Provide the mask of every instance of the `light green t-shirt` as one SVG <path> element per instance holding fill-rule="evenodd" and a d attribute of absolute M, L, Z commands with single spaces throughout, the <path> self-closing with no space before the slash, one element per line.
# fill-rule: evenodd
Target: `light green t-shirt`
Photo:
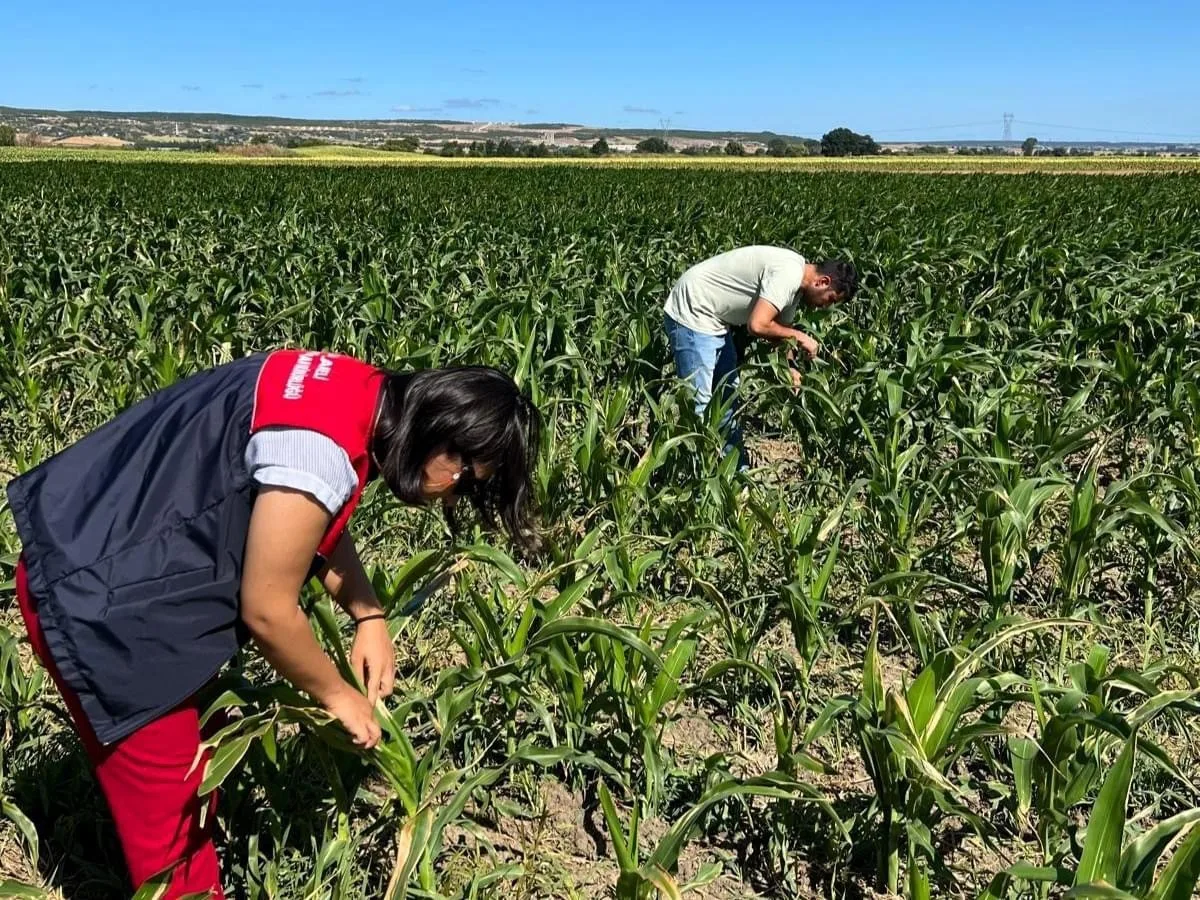
<path fill-rule="evenodd" d="M 779 321 L 790 325 L 799 302 L 806 261 L 801 255 L 787 248 L 768 246 L 748 246 L 722 253 L 690 267 L 673 287 L 665 304 L 665 312 L 677 322 L 699 333 L 714 335 L 726 334 L 730 326 L 743 326 L 747 323 L 752 303 L 759 296 L 780 311 Z"/>

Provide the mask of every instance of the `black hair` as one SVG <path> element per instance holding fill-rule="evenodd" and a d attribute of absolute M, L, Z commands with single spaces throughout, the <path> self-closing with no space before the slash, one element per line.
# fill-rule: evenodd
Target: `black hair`
<path fill-rule="evenodd" d="M 816 264 L 817 274 L 829 277 L 833 288 L 841 301 L 853 299 L 858 287 L 858 275 L 852 263 L 844 260 L 826 260 Z"/>
<path fill-rule="evenodd" d="M 538 545 L 533 518 L 532 471 L 538 451 L 541 415 L 508 375 L 490 367 L 459 367 L 408 372 L 386 372 L 372 450 L 380 475 L 400 501 L 414 505 L 422 504 L 422 473 L 428 456 L 443 449 L 461 456 L 466 464 L 488 466 L 494 473 L 484 481 L 470 480 L 475 488 L 467 495 L 486 527 L 495 528 L 497 519 L 514 543 L 528 547 Z M 452 530 L 457 531 L 457 521 L 449 507 L 446 516 Z"/>

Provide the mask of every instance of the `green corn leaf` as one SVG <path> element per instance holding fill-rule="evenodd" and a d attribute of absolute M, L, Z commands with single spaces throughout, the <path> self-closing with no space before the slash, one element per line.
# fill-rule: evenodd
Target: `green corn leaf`
<path fill-rule="evenodd" d="M 743 670 L 750 672 L 757 676 L 770 691 L 778 706 L 782 706 L 782 701 L 777 676 L 765 667 L 752 661 L 732 658 L 728 658 L 719 661 L 710 666 L 700 677 L 699 683 L 704 684 L 718 680 L 721 676 L 730 671 Z M 836 716 L 838 712 L 834 712 L 830 716 Z"/>
<path fill-rule="evenodd" d="M 596 573 L 592 572 L 563 589 L 555 598 L 546 605 L 543 617 L 546 622 L 554 621 L 574 607 L 591 588 L 596 578 Z"/>
<path fill-rule="evenodd" d="M 14 824 L 23 839 L 27 849 L 32 866 L 36 869 L 39 859 L 39 841 L 37 831 L 32 821 L 28 817 L 17 805 L 6 798 L 0 796 L 0 818 L 6 818 Z"/>
<path fill-rule="evenodd" d="M 637 862 L 627 839 L 610 793 L 603 781 L 599 783 L 599 793 L 604 817 L 618 862 L 622 873 L 634 872 L 637 868 Z"/>
<path fill-rule="evenodd" d="M 662 668 L 663 663 L 654 650 L 629 630 L 604 620 L 578 617 L 564 617 L 556 620 L 539 629 L 527 644 L 527 652 L 531 652 L 546 645 L 558 637 L 570 635 L 600 635 L 627 647 L 640 655 L 657 670 Z"/>
<path fill-rule="evenodd" d="M 978 896 L 977 900 L 1007 900 L 1011 897 L 1010 890 L 1013 882 L 1026 882 L 1038 884 L 1047 884 L 1070 885 L 1072 873 L 1048 867 L 1040 867 L 1025 863 L 1016 863 L 994 876 L 986 889 Z"/>
<path fill-rule="evenodd" d="M 521 569 L 509 555 L 494 547 L 484 544 L 477 544 L 468 548 L 465 552 L 465 558 L 491 566 L 502 574 L 506 579 L 522 590 L 527 587 L 526 579 Z"/>
<path fill-rule="evenodd" d="M 1136 896 L 1112 886 L 1100 882 L 1082 885 L 1074 887 L 1063 895 L 1066 900 L 1074 900 L 1074 898 L 1088 898 L 1088 900 L 1140 900 Z"/>
<path fill-rule="evenodd" d="M 862 677 L 863 682 L 862 691 L 862 701 L 869 710 L 881 710 L 884 705 L 884 690 L 882 682 L 882 670 L 878 653 L 878 641 L 877 632 L 873 629 L 864 659 Z"/>
<path fill-rule="evenodd" d="M 656 865 L 651 864 L 641 868 L 641 874 L 643 878 L 657 889 L 661 897 L 667 900 L 682 900 L 683 893 L 675 879 L 661 868 Z"/>
<path fill-rule="evenodd" d="M 416 815 L 409 818 L 401 828 L 397 841 L 397 848 L 392 874 L 384 894 L 385 900 L 405 900 L 413 874 L 416 870 L 427 847 L 432 827 L 433 811 L 427 807 L 421 809 Z"/>
<path fill-rule="evenodd" d="M 1119 883 L 1139 893 L 1146 893 L 1149 889 L 1161 855 L 1172 841 L 1182 832 L 1189 829 L 1196 830 L 1193 826 L 1200 821 L 1200 808 L 1185 811 L 1155 825 L 1127 845 L 1122 855 Z"/>
<path fill-rule="evenodd" d="M 670 872 L 675 866 L 683 846 L 700 820 L 714 804 L 736 796 L 760 796 L 816 804 L 845 835 L 845 827 L 821 791 L 803 782 L 797 782 L 779 773 L 769 773 L 744 781 L 726 781 L 710 789 L 680 818 L 662 838 L 648 861 Z"/>
<path fill-rule="evenodd" d="M 132 900 L 159 900 L 164 897 L 169 889 L 175 867 L 173 864 L 146 880 L 133 894 Z"/>
<path fill-rule="evenodd" d="M 908 689 L 906 698 L 908 707 L 911 712 L 912 724 L 914 729 L 913 736 L 923 735 L 935 706 L 936 694 L 936 673 L 932 667 L 926 667 Z"/>
<path fill-rule="evenodd" d="M 1127 742 L 1120 755 L 1106 776 L 1090 815 L 1082 854 L 1075 882 L 1076 887 L 1099 882 L 1116 885 L 1120 871 L 1122 846 L 1129 792 L 1136 757 L 1137 741 L 1135 735 Z"/>
<path fill-rule="evenodd" d="M 1176 848 L 1174 853 L 1147 896 L 1147 900 L 1190 900 L 1196 896 L 1197 883 L 1200 879 L 1200 827 L 1192 825 L 1186 836 Z"/>
<path fill-rule="evenodd" d="M 1018 814 L 1023 818 L 1028 816 L 1032 805 L 1033 785 L 1033 770 L 1042 749 L 1036 740 L 1026 737 L 1012 737 L 1008 742 L 1013 772 Z"/>
<path fill-rule="evenodd" d="M 214 750 L 211 758 L 205 767 L 204 776 L 198 791 L 201 796 L 206 796 L 219 788 L 241 761 L 257 737 L 254 733 L 241 735 L 219 746 Z"/>
<path fill-rule="evenodd" d="M 15 900 L 53 900 L 53 894 L 38 887 L 3 878 L 0 882 L 0 897 L 11 898 Z"/>

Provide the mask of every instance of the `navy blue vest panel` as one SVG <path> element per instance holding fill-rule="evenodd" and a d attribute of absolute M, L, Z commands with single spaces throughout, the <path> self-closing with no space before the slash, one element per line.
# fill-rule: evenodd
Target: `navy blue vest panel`
<path fill-rule="evenodd" d="M 257 380 L 265 355 L 256 355 L 192 376 L 150 396 L 89 435 L 8 484 L 8 496 L 23 548 L 30 588 L 51 655 L 67 685 L 76 692 L 98 740 L 109 745 L 180 704 L 202 687 L 236 652 L 243 633 L 238 620 L 240 577 L 254 491 L 244 463 Z"/>

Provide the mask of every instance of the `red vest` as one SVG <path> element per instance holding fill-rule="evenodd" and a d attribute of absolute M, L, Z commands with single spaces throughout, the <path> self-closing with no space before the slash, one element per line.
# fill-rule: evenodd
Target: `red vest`
<path fill-rule="evenodd" d="M 358 478 L 356 490 L 332 521 L 318 548 L 318 555 L 326 560 L 340 539 L 367 483 L 375 474 L 369 450 L 377 419 L 384 372 L 345 355 L 317 351 L 283 350 L 269 354 L 259 375 L 250 427 L 251 434 L 264 428 L 281 426 L 308 429 L 324 434 L 345 451 Z"/>

